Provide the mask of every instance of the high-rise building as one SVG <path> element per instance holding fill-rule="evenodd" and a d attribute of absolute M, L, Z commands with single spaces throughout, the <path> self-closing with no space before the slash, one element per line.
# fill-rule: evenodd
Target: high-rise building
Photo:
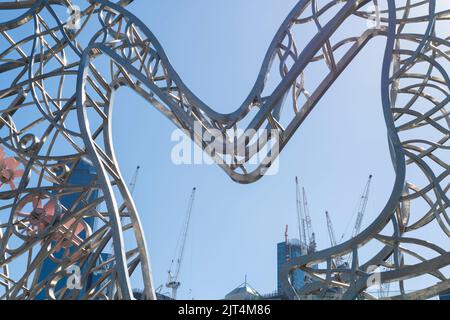
<path fill-rule="evenodd" d="M 279 295 L 282 296 L 284 295 L 281 284 L 282 277 L 281 273 L 282 269 L 286 262 L 290 259 L 302 256 L 302 247 L 299 240 L 295 239 L 289 239 L 289 240 L 281 242 L 277 244 L 277 290 Z M 305 283 L 305 272 L 301 270 L 295 270 L 292 274 L 291 280 L 292 284 L 295 289 L 299 289 L 303 287 Z"/>
<path fill-rule="evenodd" d="M 90 163 L 83 161 L 78 162 L 70 176 L 69 181 L 70 184 L 76 186 L 83 186 L 91 183 L 97 176 L 97 171 Z M 38 277 L 39 281 L 45 280 L 50 274 L 54 273 L 58 266 L 56 262 L 50 259 L 44 261 Z M 59 199 L 59 203 L 66 208 L 71 208 L 80 196 L 79 192 L 62 196 Z M 90 276 L 87 282 L 88 286 L 96 283 L 100 276 L 98 273 Z M 111 255 L 102 252 L 97 263 L 101 263 L 108 260 L 111 256 Z M 65 279 L 61 279 L 56 285 L 55 291 L 62 289 L 66 284 Z M 86 218 L 85 221 L 93 230 L 95 227 L 95 218 Z M 88 200 L 90 202 L 98 198 L 98 191 L 94 191 Z M 46 298 L 46 292 L 41 292 L 36 298 L 36 300 L 42 300 Z M 64 253 L 64 249 L 62 249 L 54 254 L 55 258 L 60 258 Z M 79 235 L 81 238 L 85 237 L 84 231 Z M 109 265 L 105 263 L 105 268 L 109 268 Z M 67 294 L 72 294 L 69 290 Z M 84 273 L 82 269 L 80 273 Z M 81 293 L 83 293 L 83 289 L 81 289 Z M 76 210 L 79 208 L 73 208 Z"/>
<path fill-rule="evenodd" d="M 447 291 L 446 291 L 440 294 L 439 296 L 439 300 L 450 300 L 450 290 L 449 290 Z"/>

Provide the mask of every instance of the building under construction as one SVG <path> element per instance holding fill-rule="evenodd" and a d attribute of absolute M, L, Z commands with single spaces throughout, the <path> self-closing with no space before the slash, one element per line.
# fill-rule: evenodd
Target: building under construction
<path fill-rule="evenodd" d="M 296 210 L 298 226 L 298 239 L 294 238 L 289 238 L 289 229 L 287 224 L 284 235 L 284 241 L 277 244 L 277 289 L 273 293 L 265 294 L 261 294 L 246 282 L 233 290 L 225 297 L 240 297 L 244 300 L 275 300 L 288 299 L 287 293 L 283 291 L 282 282 L 283 273 L 282 272 L 284 265 L 292 259 L 311 254 L 315 252 L 317 248 L 316 240 L 312 225 L 312 220 L 308 202 L 306 192 L 304 187 L 300 187 L 298 177 L 295 178 L 296 190 Z M 307 284 L 316 281 L 303 270 L 297 269 L 291 273 L 291 284 L 293 288 L 297 293 L 297 299 L 306 300 L 333 300 L 341 298 L 343 291 L 341 288 L 331 286 L 325 290 L 314 292 L 307 295 L 301 295 L 301 289 Z M 351 237 L 357 236 L 361 228 L 369 197 L 371 182 L 373 177 L 370 175 L 358 202 L 355 223 Z M 331 245 L 335 246 L 344 239 L 345 233 L 337 240 L 330 215 L 326 211 L 326 223 Z M 349 267 L 349 259 L 339 257 L 331 262 L 335 269 Z M 311 267 L 317 269 L 317 265 Z M 237 291 L 240 295 L 236 295 Z"/>

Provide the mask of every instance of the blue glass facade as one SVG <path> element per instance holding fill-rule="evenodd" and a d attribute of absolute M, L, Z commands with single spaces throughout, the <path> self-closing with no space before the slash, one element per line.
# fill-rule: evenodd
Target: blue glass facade
<path fill-rule="evenodd" d="M 96 178 L 97 174 L 96 169 L 91 165 L 85 161 L 80 161 L 73 171 L 69 179 L 69 184 L 76 186 L 83 186 L 91 183 Z M 39 282 L 45 279 L 56 270 L 57 264 L 51 259 L 44 260 L 44 262 L 39 274 Z M 71 208 L 75 202 L 76 202 L 80 195 L 79 193 L 75 193 L 66 195 L 59 198 L 59 202 L 66 208 Z M 101 276 L 99 271 L 98 273 L 91 276 L 90 277 L 87 282 L 88 287 L 97 282 Z M 86 218 L 85 221 L 93 230 L 95 227 L 95 218 Z M 98 262 L 96 263 L 102 263 L 102 261 L 106 261 L 112 256 L 108 254 L 102 253 Z M 56 286 L 56 291 L 66 285 L 66 279 L 62 279 Z M 98 198 L 98 191 L 94 191 L 88 201 L 92 201 Z M 36 298 L 36 300 L 41 300 L 45 299 L 45 292 L 41 292 Z M 61 251 L 56 253 L 54 257 L 58 258 L 64 254 L 64 248 Z M 82 238 L 85 237 L 84 231 L 78 235 Z M 107 264 L 105 268 L 109 267 Z M 75 210 L 79 209 L 78 206 Z M 79 293 L 82 294 L 83 290 Z M 82 274 L 83 270 L 81 270 Z"/>
<path fill-rule="evenodd" d="M 448 291 L 447 291 L 439 295 L 439 300 L 441 300 L 450 301 L 450 290 Z"/>
<path fill-rule="evenodd" d="M 277 246 L 277 289 L 279 294 L 281 295 L 283 294 L 281 284 L 281 270 L 283 266 L 289 258 L 295 258 L 301 256 L 302 254 L 301 246 L 296 241 L 292 241 L 278 243 Z M 292 275 L 292 284 L 295 289 L 299 289 L 303 287 L 305 283 L 305 273 L 301 270 L 295 270 Z"/>

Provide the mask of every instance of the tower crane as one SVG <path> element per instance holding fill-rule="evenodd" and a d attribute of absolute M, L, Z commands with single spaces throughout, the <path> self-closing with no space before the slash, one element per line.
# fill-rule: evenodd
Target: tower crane
<path fill-rule="evenodd" d="M 129 184 L 129 191 L 132 196 L 135 190 L 139 174 L 140 168 L 140 166 L 137 166 L 132 178 Z"/>
<path fill-rule="evenodd" d="M 368 201 L 370 189 L 371 182 L 373 177 L 374 176 L 370 175 L 367 182 L 362 195 L 361 196 L 360 202 L 358 208 L 358 212 L 355 225 L 352 234 L 352 238 L 359 234 L 359 232 L 361 228 L 362 222 L 366 209 Z"/>
<path fill-rule="evenodd" d="M 305 254 L 307 245 L 306 234 L 305 223 L 306 225 L 305 219 L 303 213 L 303 207 L 301 202 L 300 187 L 299 189 L 298 177 L 295 177 L 296 189 L 296 204 L 297 212 L 298 226 L 299 238 L 301 245 L 302 250 L 302 254 Z"/>
<path fill-rule="evenodd" d="M 372 181 L 373 175 L 369 175 L 369 177 L 360 198 L 358 204 L 356 212 L 357 213 L 356 220 L 355 224 L 352 231 L 351 238 L 355 237 L 360 231 L 362 223 L 365 213 L 369 197 L 371 183 Z M 339 242 L 343 241 L 346 236 L 347 232 L 347 230 L 352 219 L 351 219 L 344 232 L 341 237 Z M 353 218 L 354 214 L 352 217 Z"/>
<path fill-rule="evenodd" d="M 286 251 L 285 260 L 288 261 L 290 260 L 290 250 L 289 246 L 288 229 L 288 224 L 286 224 L 285 229 L 285 234 L 284 232 L 285 239 Z"/>
<path fill-rule="evenodd" d="M 378 295 L 379 293 L 379 298 L 385 298 L 389 296 L 390 292 L 389 293 L 390 287 L 390 282 L 386 282 L 384 283 L 380 283 L 379 286 L 379 290 Z M 393 256 L 392 254 L 386 261 L 386 266 L 380 266 L 380 269 L 382 269 L 378 272 L 382 273 L 391 270 L 392 266 L 394 265 Z"/>
<path fill-rule="evenodd" d="M 288 243 L 288 226 L 286 223 L 285 229 L 285 233 L 284 233 L 286 246 Z"/>
<path fill-rule="evenodd" d="M 306 195 L 305 189 L 300 190 L 298 179 L 298 177 L 295 178 L 296 188 L 296 196 L 297 214 L 299 229 L 299 235 L 303 253 L 304 254 L 315 252 L 316 248 L 315 234 L 312 227 L 311 219 L 309 211 L 309 207 Z"/>
<path fill-rule="evenodd" d="M 136 168 L 131 180 L 130 179 L 129 187 L 129 191 L 131 196 L 133 196 L 136 186 L 139 174 L 140 168 L 139 164 Z M 126 208 L 126 204 L 125 203 L 119 208 L 119 212 L 122 213 L 124 209 Z M 122 214 L 120 215 L 120 219 L 121 223 L 123 221 L 123 217 Z M 96 226 L 96 220 L 94 220 L 94 226 Z M 111 248 L 113 248 L 113 243 L 111 243 Z"/>
<path fill-rule="evenodd" d="M 178 280 L 179 275 L 182 264 L 184 252 L 188 231 L 189 226 L 191 218 L 192 212 L 195 196 L 196 188 L 194 187 L 191 194 L 184 223 L 182 230 L 176 249 L 176 253 L 175 257 L 171 260 L 171 265 L 168 272 L 168 280 L 166 284 L 166 287 L 172 290 L 172 298 L 176 299 L 177 295 L 177 291 L 181 284 Z"/>
<path fill-rule="evenodd" d="M 331 246 L 336 246 L 337 244 L 335 235 L 334 230 L 331 219 L 330 219 L 328 211 L 325 212 L 327 223 L 327 227 L 329 235 Z"/>
<path fill-rule="evenodd" d="M 139 164 L 136 168 L 134 173 L 131 179 L 129 184 L 128 184 L 130 195 L 133 196 L 136 186 L 139 174 L 140 168 Z M 126 207 L 126 206 L 125 202 L 119 209 L 119 213 L 120 211 L 122 213 Z M 121 214 L 120 218 L 122 221 L 123 216 Z M 112 247 L 112 244 L 111 245 Z"/>
<path fill-rule="evenodd" d="M 336 238 L 333 225 L 328 211 L 326 211 L 325 214 L 326 214 L 327 226 L 328 231 L 330 240 L 331 246 L 335 246 L 337 245 Z M 342 257 L 340 256 L 339 256 L 335 259 L 335 263 L 336 267 L 339 267 L 344 265 L 345 263 Z"/>
<path fill-rule="evenodd" d="M 312 227 L 311 219 L 309 211 L 309 207 L 306 195 L 305 189 L 303 188 L 302 187 L 303 200 L 304 212 L 305 216 L 306 226 L 308 238 L 308 242 L 307 253 L 311 253 L 316 251 L 316 245 L 315 234 Z"/>
<path fill-rule="evenodd" d="M 359 201 L 357 209 L 357 213 L 356 220 L 352 233 L 351 238 L 353 238 L 359 234 L 366 209 L 369 197 L 371 183 L 372 181 L 373 175 L 369 175 L 369 177 Z M 326 212 L 327 225 L 331 243 L 333 246 L 337 245 L 336 238 L 334 232 L 332 223 L 330 218 L 328 212 Z M 342 256 L 336 260 L 337 265 L 343 266 L 346 264 L 350 263 L 351 257 L 350 253 L 345 260 Z M 340 240 L 341 242 L 345 238 L 346 234 L 345 230 Z M 347 226 L 346 230 L 348 228 L 348 224 Z"/>

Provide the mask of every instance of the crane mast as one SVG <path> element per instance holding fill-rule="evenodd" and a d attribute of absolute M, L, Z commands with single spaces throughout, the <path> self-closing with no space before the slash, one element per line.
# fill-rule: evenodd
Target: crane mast
<path fill-rule="evenodd" d="M 139 174 L 140 168 L 140 166 L 137 166 L 133 176 L 129 184 L 129 190 L 131 195 L 133 195 L 135 190 Z"/>
<path fill-rule="evenodd" d="M 371 182 L 374 175 L 370 175 L 362 193 L 359 203 L 358 202 L 356 221 L 352 233 L 351 237 L 353 238 L 359 234 L 366 209 L 369 197 Z M 331 219 L 327 210 L 326 214 L 327 226 L 331 244 L 333 246 L 337 245 L 336 237 L 334 231 Z M 342 257 L 338 257 L 335 261 L 337 266 L 344 266 L 350 263 L 351 257 L 351 253 L 345 257 L 347 258 Z M 344 232 L 340 240 L 341 242 L 345 237 L 347 232 Z"/>
<path fill-rule="evenodd" d="M 335 246 L 337 245 L 336 238 L 334 231 L 334 230 L 331 219 L 330 219 L 328 211 L 326 211 L 325 214 L 326 214 L 327 226 L 328 231 L 330 240 L 331 246 Z"/>
<path fill-rule="evenodd" d="M 290 260 L 290 250 L 289 245 L 288 230 L 288 226 L 286 223 L 285 230 L 285 234 L 284 232 L 285 239 L 286 251 L 285 260 L 288 261 Z"/>
<path fill-rule="evenodd" d="M 299 232 L 299 237 L 301 244 L 302 250 L 302 254 L 308 254 L 316 251 L 316 245 L 315 234 L 313 230 L 309 210 L 308 200 L 307 199 L 305 190 L 303 187 L 300 191 L 299 181 L 298 183 L 298 177 L 295 177 L 296 189 L 296 199 L 297 213 Z"/>
<path fill-rule="evenodd" d="M 331 246 L 336 246 L 337 244 L 336 238 L 333 225 L 328 211 L 326 211 L 325 214 L 326 214 L 327 226 L 328 231 L 330 240 Z M 336 268 L 337 267 L 345 266 L 345 262 L 343 258 L 339 256 L 333 261 L 335 261 Z"/>
<path fill-rule="evenodd" d="M 309 207 L 306 195 L 305 189 L 303 188 L 302 187 L 303 202 L 305 219 L 306 223 L 306 228 L 307 232 L 308 240 L 307 252 L 310 253 L 315 252 L 316 248 L 316 245 L 315 234 L 312 227 L 311 219 L 309 211 Z"/>
<path fill-rule="evenodd" d="M 184 252 L 188 231 L 189 226 L 191 218 L 192 212 L 195 196 L 196 188 L 194 187 L 191 194 L 189 202 L 185 220 L 179 242 L 177 245 L 177 253 L 174 259 L 172 259 L 171 266 L 168 272 L 168 282 L 166 283 L 166 287 L 172 289 L 172 298 L 176 299 L 177 295 L 177 291 L 181 284 L 178 280 L 178 278 L 182 264 Z M 172 268 L 175 263 L 175 269 L 173 272 Z"/>
<path fill-rule="evenodd" d="M 379 298 L 385 298 L 389 296 L 390 292 L 389 293 L 390 287 L 390 282 L 385 282 L 387 283 L 380 283 L 379 286 Z M 380 269 L 379 272 L 381 273 L 392 270 L 392 266 L 394 265 L 393 256 L 392 254 L 386 261 L 386 265 L 384 266 L 380 266 L 381 271 Z"/>
<path fill-rule="evenodd" d="M 362 195 L 361 196 L 360 202 L 358 208 L 358 212 L 355 225 L 352 234 L 352 238 L 356 236 L 359 232 L 361 228 L 362 222 L 366 209 L 368 201 L 371 183 L 373 175 L 370 175 L 367 182 Z"/>
<path fill-rule="evenodd" d="M 301 245 L 302 250 L 302 254 L 305 254 L 307 250 L 306 228 L 305 226 L 306 224 L 305 219 L 303 213 L 303 207 L 301 201 L 300 189 L 298 181 L 298 177 L 295 177 L 296 189 L 296 205 L 297 211 L 299 238 Z"/>
<path fill-rule="evenodd" d="M 131 180 L 130 179 L 129 187 L 129 191 L 131 196 L 133 196 L 136 186 L 138 177 L 139 175 L 140 168 L 139 164 L 136 168 Z M 119 212 L 122 212 L 125 207 L 125 204 L 119 208 Z M 96 229 L 96 219 L 94 219 L 94 224 L 93 228 Z M 123 216 L 121 214 L 120 218 L 121 222 L 123 220 Z M 113 243 L 111 243 L 111 248 L 113 248 Z"/>

